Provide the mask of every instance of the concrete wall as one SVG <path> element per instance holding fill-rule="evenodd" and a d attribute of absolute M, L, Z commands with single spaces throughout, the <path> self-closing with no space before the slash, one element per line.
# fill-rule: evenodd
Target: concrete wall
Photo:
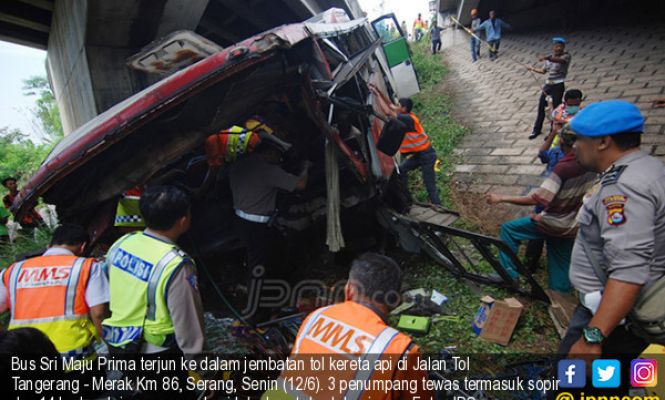
<path fill-rule="evenodd" d="M 93 89 L 85 46 L 87 2 L 78 0 L 58 0 L 55 4 L 53 20 L 48 45 L 47 69 L 54 92 L 59 104 L 64 132 L 67 134 L 98 114 L 94 101 Z"/>
<path fill-rule="evenodd" d="M 299 21 L 332 7 L 343 7 L 350 10 L 354 17 L 361 16 L 361 10 L 357 0 L 284 0 L 281 6 L 297 10 L 297 14 L 284 20 L 274 14 L 262 19 L 242 0 L 57 0 L 53 14 L 52 30 L 48 45 L 48 72 L 60 108 L 65 134 L 69 133 L 102 112 L 160 79 L 162 77 L 131 70 L 126 64 L 126 60 L 151 42 L 177 30 L 196 30 L 205 18 L 219 32 L 238 36 L 237 40 L 242 40 L 251 35 L 238 32 L 242 25 L 252 25 L 252 34 L 286 23 Z M 211 13 L 208 6 L 226 7 L 232 13 Z M 270 10 L 272 0 L 267 0 L 260 4 L 264 11 Z"/>

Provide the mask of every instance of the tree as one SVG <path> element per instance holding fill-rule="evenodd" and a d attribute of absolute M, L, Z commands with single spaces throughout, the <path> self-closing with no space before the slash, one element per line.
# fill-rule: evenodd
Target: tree
<path fill-rule="evenodd" d="M 34 76 L 24 81 L 23 91 L 26 96 L 37 96 L 35 107 L 31 110 L 35 118 L 34 124 L 42 137 L 35 141 L 35 136 L 26 134 L 16 129 L 0 128 L 0 179 L 9 176 L 26 179 L 30 177 L 38 168 L 53 147 L 63 136 L 63 131 L 57 103 L 46 78 L 42 76 Z"/>
<path fill-rule="evenodd" d="M 55 98 L 48 81 L 44 76 L 34 76 L 23 81 L 23 85 L 24 94 L 28 96 L 37 96 L 36 106 L 32 111 L 35 117 L 37 127 L 41 130 L 43 142 L 53 145 L 58 142 L 64 135 L 58 106 Z"/>
<path fill-rule="evenodd" d="M 39 166 L 50 150 L 51 146 L 46 144 L 38 145 L 34 144 L 27 136 L 16 129 L 0 128 L 0 179 L 9 176 L 24 177 L 26 178 L 36 171 Z"/>

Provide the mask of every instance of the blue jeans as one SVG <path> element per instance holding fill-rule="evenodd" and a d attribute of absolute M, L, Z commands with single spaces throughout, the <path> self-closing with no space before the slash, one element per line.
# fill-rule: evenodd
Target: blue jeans
<path fill-rule="evenodd" d="M 477 61 L 479 55 L 480 45 L 480 41 L 474 37 L 472 37 L 471 40 L 471 53 L 473 62 Z"/>
<path fill-rule="evenodd" d="M 498 40 L 492 40 L 488 41 L 488 44 L 494 49 L 489 51 L 489 56 L 491 60 L 495 60 L 498 56 L 498 54 L 500 43 L 500 39 L 496 39 Z"/>
<path fill-rule="evenodd" d="M 440 205 L 441 203 L 436 185 L 436 178 L 434 168 L 437 158 L 435 150 L 431 146 L 424 150 L 416 153 L 415 153 L 401 163 L 399 167 L 400 172 L 400 176 L 406 187 L 408 184 L 408 172 L 421 167 L 422 176 L 430 199 L 433 204 Z"/>
<path fill-rule="evenodd" d="M 563 238 L 551 236 L 541 232 L 538 228 L 536 223 L 529 217 L 524 217 L 513 220 L 503 224 L 500 230 L 500 238 L 516 255 L 521 241 L 538 239 L 545 240 L 547 248 L 548 280 L 548 285 L 550 289 L 561 292 L 569 292 L 571 287 L 569 277 L 570 260 L 574 243 L 574 239 L 570 238 Z M 516 267 L 512 261 L 505 253 L 501 252 L 499 258 L 501 264 L 511 276 L 517 277 Z"/>

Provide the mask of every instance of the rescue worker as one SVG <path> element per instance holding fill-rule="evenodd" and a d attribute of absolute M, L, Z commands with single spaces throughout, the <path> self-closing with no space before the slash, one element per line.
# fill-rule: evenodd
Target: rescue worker
<path fill-rule="evenodd" d="M 259 144 L 264 140 L 270 140 L 276 145 L 288 150 L 291 146 L 274 135 L 274 131 L 264 121 L 262 117 L 255 115 L 250 118 L 244 123 L 244 127 L 235 125 L 210 136 L 206 139 L 205 150 L 208 166 L 208 171 L 200 187 L 194 191 L 194 197 L 197 198 L 207 192 L 211 184 L 216 181 L 221 168 L 226 165 L 234 163 L 238 158 L 252 153 Z"/>
<path fill-rule="evenodd" d="M 206 139 L 205 150 L 209 166 L 212 167 L 221 167 L 226 164 L 234 162 L 238 157 L 251 153 L 261 141 L 259 135 L 252 130 L 262 123 L 256 118 L 251 118 L 245 123 L 245 127 L 235 125 L 218 133 L 210 136 Z M 266 126 L 269 134 L 273 131 Z"/>
<path fill-rule="evenodd" d="M 549 176 L 556 166 L 565 156 L 567 152 L 564 148 L 572 149 L 569 145 L 561 144 L 559 138 L 559 134 L 563 129 L 565 124 L 571 120 L 581 108 L 581 103 L 583 96 L 582 92 L 577 89 L 569 89 L 564 96 L 564 102 L 552 112 L 553 121 L 552 130 L 539 150 L 538 156 L 541 162 L 547 165 L 545 175 Z M 544 240 L 535 239 L 528 242 L 525 255 L 525 263 L 532 271 L 537 268 L 544 244 Z M 539 214 L 545 209 L 540 203 L 535 206 L 534 214 Z"/>
<path fill-rule="evenodd" d="M 414 41 L 419 42 L 422 38 L 423 37 L 427 27 L 425 21 L 422 20 L 422 17 L 420 12 L 415 20 L 414 19 L 413 25 L 413 29 Z"/>
<path fill-rule="evenodd" d="M 470 39 L 472 62 L 476 62 L 480 55 L 480 46 L 481 44 L 480 39 L 472 35 Z M 474 8 L 470 10 L 471 21 L 470 30 L 475 33 L 478 31 L 481 24 L 481 20 L 478 14 L 478 9 Z"/>
<path fill-rule="evenodd" d="M 279 146 L 272 140 L 263 140 L 250 154 L 240 158 L 230 167 L 229 178 L 236 218 L 235 227 L 238 235 L 247 247 L 247 263 L 248 271 L 252 271 L 255 266 L 260 265 L 265 267 L 270 257 L 270 248 L 272 244 L 271 233 L 268 223 L 276 210 L 276 202 L 278 191 L 283 190 L 289 192 L 304 190 L 307 182 L 310 163 L 306 162 L 300 174 L 296 175 L 287 172 L 279 166 L 284 146 Z M 271 129 L 267 123 L 261 122 L 265 129 Z"/>
<path fill-rule="evenodd" d="M 117 205 L 115 218 L 114 222 L 114 226 L 118 228 L 123 233 L 127 233 L 145 228 L 145 224 L 139 208 L 139 202 L 143 189 L 144 191 L 143 185 L 139 185 L 122 193 Z"/>
<path fill-rule="evenodd" d="M 102 332 L 102 320 L 108 315 L 109 285 L 101 264 L 90 258 L 80 257 L 85 252 L 89 237 L 84 228 L 78 225 L 62 224 L 55 229 L 50 246 L 43 255 L 14 263 L 0 274 L 0 313 L 10 309 L 9 329 L 32 327 L 38 329 L 48 336 L 62 357 L 68 360 L 92 360 L 96 358 L 95 345 Z M 92 371 L 87 377 L 90 379 L 103 371 Z"/>
<path fill-rule="evenodd" d="M 55 229 L 50 246 L 43 255 L 14 263 L 2 272 L 0 286 L 0 312 L 11 310 L 9 329 L 28 326 L 34 327 L 45 333 L 53 342 L 60 353 L 64 356 L 79 358 L 90 356 L 94 353 L 93 345 L 97 337 L 101 335 L 101 322 L 107 313 L 109 300 L 108 281 L 102 270 L 102 266 L 92 258 L 81 257 L 89 241 L 89 237 L 83 226 L 64 224 Z"/>
<path fill-rule="evenodd" d="M 298 332 L 290 357 L 295 363 L 302 359 L 308 368 L 304 370 L 287 370 L 282 372 L 278 382 L 280 389 L 266 392 L 263 399 L 297 398 L 328 399 L 332 398 L 381 399 L 431 399 L 432 393 L 422 386 L 427 372 L 417 368 L 420 357 L 419 348 L 410 337 L 388 326 L 388 315 L 400 302 L 400 290 L 402 282 L 402 273 L 396 262 L 388 257 L 374 253 L 365 253 L 352 262 L 348 280 L 344 289 L 345 299 L 343 303 L 317 309 L 306 318 Z M 298 390 L 287 383 L 285 393 L 283 383 L 296 376 L 306 379 L 310 376 L 315 376 L 325 383 L 320 391 Z M 369 364 L 353 368 L 331 369 L 330 364 L 344 363 L 350 360 L 367 360 Z M 363 383 L 363 390 L 342 390 L 342 381 Z M 382 390 L 381 384 L 399 384 L 402 390 Z M 318 370 L 309 367 L 312 359 L 323 360 L 322 368 Z M 377 364 L 390 366 L 384 370 L 375 369 Z M 412 386 L 404 390 L 405 383 Z M 330 381 L 338 383 L 329 386 Z M 377 363 L 378 360 L 390 362 Z M 344 337 L 352 339 L 339 340 Z"/>
<path fill-rule="evenodd" d="M 372 93 L 376 95 L 381 109 L 387 114 L 396 118 L 406 125 L 408 130 L 404 137 L 399 150 L 401 154 L 405 159 L 399 166 L 399 170 L 400 176 L 405 186 L 408 187 L 408 172 L 420 167 L 425 186 L 432 204 L 440 206 L 441 202 L 436 184 L 435 166 L 437 159 L 436 153 L 419 119 L 412 111 L 413 105 L 413 101 L 408 98 L 400 98 L 398 102 L 394 104 L 375 86 L 370 83 L 369 87 Z"/>
<path fill-rule="evenodd" d="M 489 57 L 491 61 L 497 60 L 503 29 L 511 30 L 512 26 L 496 16 L 496 10 L 489 10 L 489 18 L 480 24 L 474 33 L 478 34 L 481 30 L 485 30 L 486 40 L 489 46 Z"/>
<path fill-rule="evenodd" d="M 542 133 L 542 128 L 546 114 L 546 109 L 548 102 L 548 97 L 551 98 L 553 108 L 557 108 L 562 102 L 565 90 L 565 82 L 572 57 L 569 53 L 565 51 L 566 41 L 563 37 L 554 37 L 552 40 L 553 46 L 551 55 L 539 57 L 539 61 L 544 63 L 542 68 L 537 68 L 530 66 L 526 66 L 527 70 L 541 74 L 548 74 L 545 85 L 542 88 L 539 101 L 536 120 L 532 132 L 529 137 L 530 140 L 534 139 Z"/>
<path fill-rule="evenodd" d="M 152 186 L 142 194 L 139 205 L 147 227 L 144 231 L 127 234 L 114 243 L 107 255 L 106 264 L 109 277 L 111 299 L 110 304 L 112 316 L 103 321 L 103 335 L 111 354 L 121 357 L 135 357 L 141 352 L 144 356 L 165 358 L 193 357 L 201 353 L 204 345 L 202 307 L 194 261 L 177 246 L 176 242 L 189 229 L 191 220 L 190 200 L 184 192 L 174 186 Z M 186 371 L 171 371 L 184 382 Z M 137 371 L 147 376 L 156 371 Z M 157 393 L 148 393 L 158 398 L 162 398 Z"/>
<path fill-rule="evenodd" d="M 43 219 L 33 206 L 25 214 L 18 222 L 19 222 L 24 233 L 29 236 L 32 235 L 35 229 L 44 224 Z M 3 197 L 3 203 L 6 209 L 10 210 L 19 192 L 17 184 L 17 179 L 13 177 L 8 177 L 2 180 L 3 186 L 8 189 L 9 193 Z"/>
<path fill-rule="evenodd" d="M 572 254 L 570 280 L 579 293 L 580 303 L 575 310 L 566 333 L 560 344 L 559 353 L 561 357 L 586 359 L 588 363 L 595 358 L 619 358 L 622 363 L 622 389 L 628 389 L 628 361 L 638 357 L 648 344 L 629 330 L 624 322 L 640 293 L 665 273 L 665 167 L 662 162 L 640 150 L 641 136 L 644 126 L 644 119 L 636 105 L 623 101 L 613 100 L 590 104 L 570 121 L 570 128 L 576 135 L 575 150 L 580 164 L 588 170 L 601 174 L 598 182 L 587 195 L 578 215 L 579 231 Z M 606 284 L 593 267 L 594 260 L 604 275 Z"/>

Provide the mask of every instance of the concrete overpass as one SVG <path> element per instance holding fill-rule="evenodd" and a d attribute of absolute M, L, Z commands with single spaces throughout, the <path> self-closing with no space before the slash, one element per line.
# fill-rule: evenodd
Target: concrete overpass
<path fill-rule="evenodd" d="M 587 26 L 589 22 L 602 18 L 606 18 L 605 23 L 610 25 L 625 19 L 640 20 L 644 23 L 658 23 L 665 11 L 665 3 L 661 0 L 641 0 L 637 2 L 628 0 L 430 0 L 437 3 L 434 7 L 440 18 L 449 15 L 453 15 L 462 23 L 466 25 L 471 24 L 469 15 L 472 8 L 477 8 L 482 19 L 486 19 L 490 10 L 496 10 L 499 16 L 512 24 L 517 31 L 537 31 L 550 28 L 572 31 L 576 28 Z"/>
<path fill-rule="evenodd" d="M 59 104 L 64 130 L 68 133 L 103 111 L 156 81 L 159 77 L 128 69 L 125 60 L 150 42 L 176 30 L 191 30 L 225 47 L 243 39 L 279 25 L 301 21 L 332 7 L 342 8 L 354 18 L 363 16 L 357 0 L 83 0 L 1 0 L 0 5 L 0 39 L 24 45 L 47 50 L 47 68 L 51 84 Z"/>

